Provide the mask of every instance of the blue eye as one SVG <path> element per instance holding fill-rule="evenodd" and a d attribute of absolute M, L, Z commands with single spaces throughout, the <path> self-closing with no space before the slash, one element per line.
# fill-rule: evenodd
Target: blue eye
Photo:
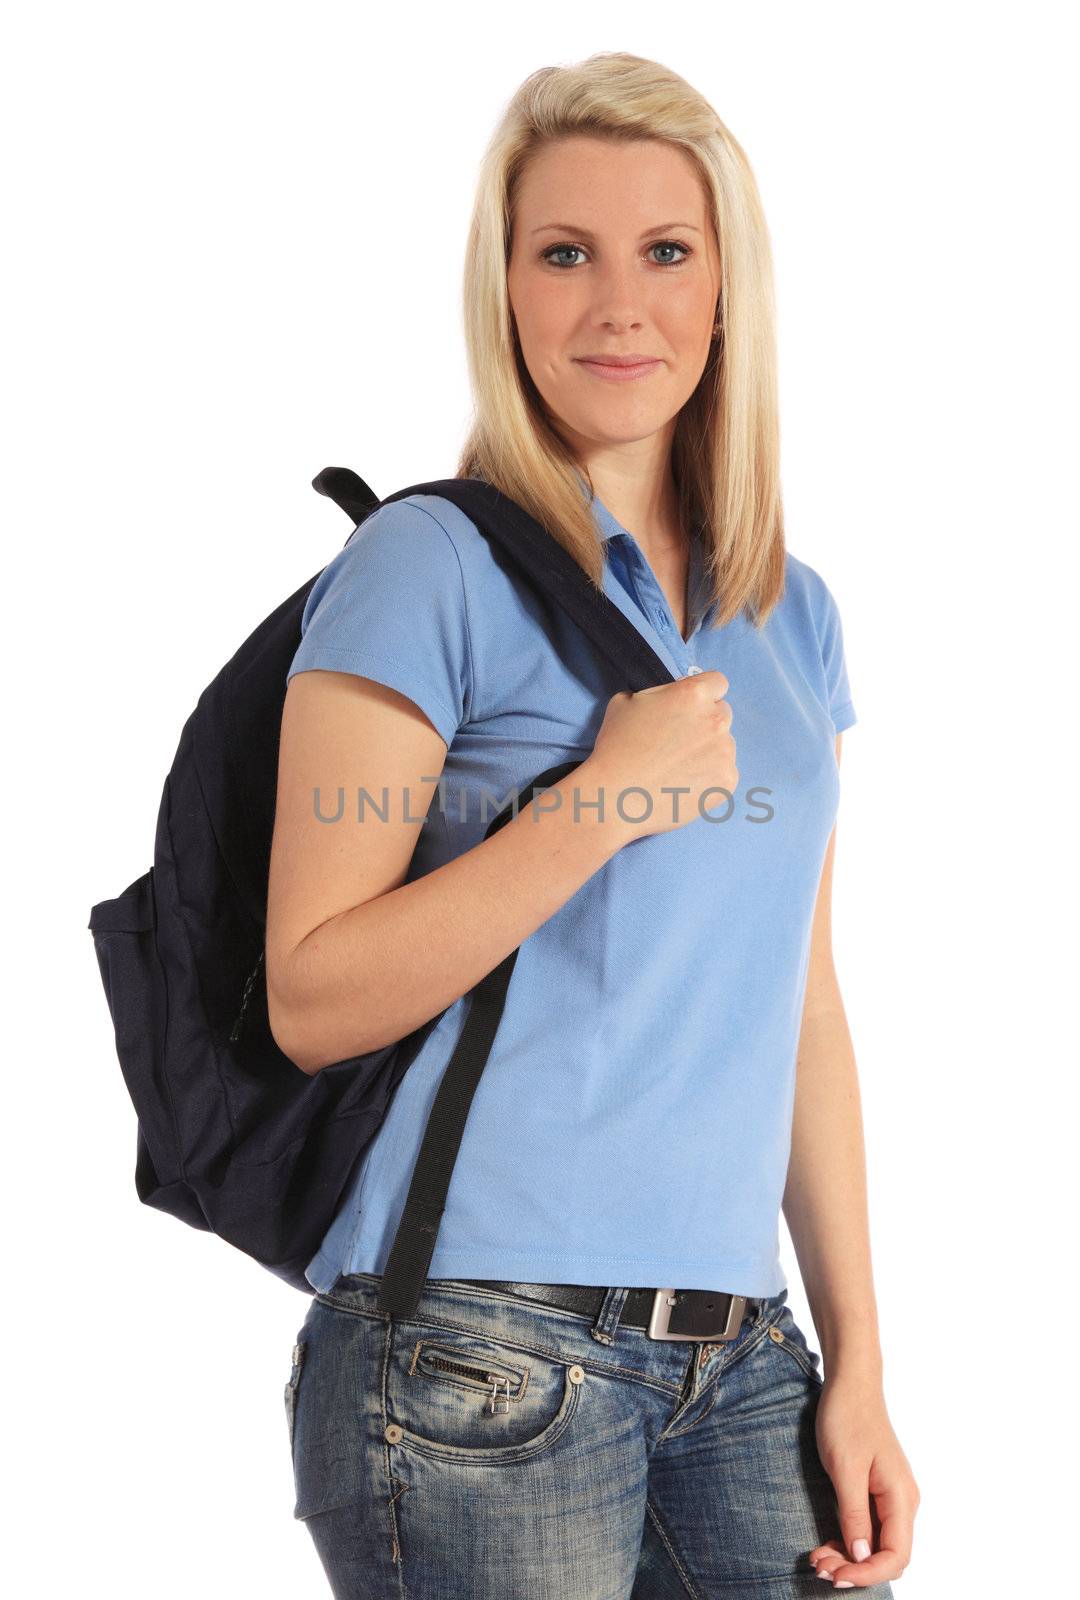
<path fill-rule="evenodd" d="M 543 253 L 542 259 L 548 260 L 555 254 L 576 252 L 581 253 L 581 247 L 569 243 L 552 247 Z M 561 268 L 566 268 L 574 264 L 551 260 L 549 264 Z"/>
<path fill-rule="evenodd" d="M 576 244 L 567 242 L 550 247 L 543 252 L 541 258 L 560 270 L 572 270 L 578 263 L 572 262 L 558 261 L 552 258 L 560 254 L 585 253 L 585 248 Z M 676 250 L 683 253 L 679 258 L 665 261 L 655 261 L 654 264 L 663 268 L 677 267 L 682 265 L 684 260 L 692 254 L 690 248 L 674 240 L 657 241 L 649 247 L 649 251 L 664 250 Z"/>
<path fill-rule="evenodd" d="M 669 250 L 673 249 L 683 251 L 683 260 L 691 253 L 688 247 L 682 245 L 675 241 L 662 241 L 652 246 L 649 249 L 658 249 Z M 682 264 L 680 259 L 675 261 L 661 262 L 656 264 L 665 266 Z"/>

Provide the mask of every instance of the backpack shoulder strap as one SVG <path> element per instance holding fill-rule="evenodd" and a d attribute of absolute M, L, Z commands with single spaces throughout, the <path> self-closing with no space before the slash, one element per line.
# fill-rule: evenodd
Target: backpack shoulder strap
<path fill-rule="evenodd" d="M 556 601 L 615 669 L 623 688 L 632 692 L 673 681 L 671 670 L 614 602 L 595 586 L 573 557 L 522 506 L 480 478 L 455 478 L 422 482 L 400 489 L 379 502 L 361 478 L 346 468 L 326 468 L 314 481 L 314 486 L 334 500 L 359 522 L 378 506 L 414 495 L 427 494 L 447 498 L 469 517 L 488 541 L 504 551 L 533 587 Z"/>
<path fill-rule="evenodd" d="M 404 487 L 380 501 L 356 474 L 345 468 L 326 468 L 313 483 L 359 523 L 378 506 L 414 495 L 439 495 L 457 506 L 537 591 L 556 601 L 612 667 L 623 690 L 636 691 L 673 681 L 673 674 L 617 605 L 595 585 L 569 553 L 523 507 L 480 478 L 437 479 Z M 385 1313 L 406 1317 L 414 1312 L 426 1278 L 468 1112 L 500 1022 L 517 955 L 516 949 L 471 990 L 469 1013 L 430 1112 L 403 1211 L 382 1276 L 378 1306 Z M 489 825 L 487 837 L 504 825 L 520 806 L 574 770 L 579 763 L 570 760 L 539 775 Z"/>

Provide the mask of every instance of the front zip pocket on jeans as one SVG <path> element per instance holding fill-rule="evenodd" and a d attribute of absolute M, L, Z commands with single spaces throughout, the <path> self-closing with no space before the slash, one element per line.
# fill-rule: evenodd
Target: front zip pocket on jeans
<path fill-rule="evenodd" d="M 488 1401 L 484 1408 L 489 1415 L 508 1411 L 511 1401 L 521 1400 L 528 1384 L 529 1368 L 517 1367 L 492 1359 L 481 1365 L 462 1360 L 462 1351 L 421 1340 L 416 1341 L 409 1370 L 409 1376 L 423 1375 L 483 1392 Z"/>
<path fill-rule="evenodd" d="M 388 1444 L 409 1454 L 486 1467 L 522 1462 L 556 1446 L 576 1413 L 586 1376 L 584 1369 L 560 1357 L 558 1351 L 519 1346 L 499 1339 L 499 1334 L 405 1325 L 391 1334 L 385 1373 L 385 1437 Z"/>

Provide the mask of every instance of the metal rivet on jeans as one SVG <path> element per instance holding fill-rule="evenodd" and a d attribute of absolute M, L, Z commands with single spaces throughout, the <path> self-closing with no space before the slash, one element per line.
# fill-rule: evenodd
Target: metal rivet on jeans
<path fill-rule="evenodd" d="M 585 1377 L 585 1371 L 579 1366 L 575 1365 L 570 1368 L 568 1374 L 570 1381 L 574 1384 L 579 1384 L 583 1382 Z"/>
<path fill-rule="evenodd" d="M 384 1437 L 388 1443 L 399 1443 L 403 1435 L 403 1430 L 399 1425 L 391 1424 L 386 1427 L 384 1433 Z"/>
<path fill-rule="evenodd" d="M 775 1327 L 769 1327 L 769 1337 L 778 1343 L 784 1341 L 784 1335 L 782 1331 Z"/>

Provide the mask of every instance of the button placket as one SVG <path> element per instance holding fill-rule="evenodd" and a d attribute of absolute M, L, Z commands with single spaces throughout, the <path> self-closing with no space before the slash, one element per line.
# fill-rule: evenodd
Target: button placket
<path fill-rule="evenodd" d="M 608 597 L 648 642 L 676 679 L 684 675 L 686 658 L 685 644 L 673 629 L 661 629 L 654 620 L 654 606 L 649 602 L 647 586 L 652 573 L 642 573 L 635 563 L 633 550 L 627 534 L 620 538 L 621 554 L 625 569 L 631 580 L 631 590 L 621 581 L 615 568 L 617 546 L 609 551 L 604 571 L 603 586 Z"/>
<path fill-rule="evenodd" d="M 647 563 L 636 551 L 635 558 L 639 568 L 639 584 L 644 585 L 651 597 L 650 603 L 642 608 L 657 627 L 678 664 L 680 675 L 688 675 L 685 665 L 686 644 L 675 624 L 666 599 Z"/>

